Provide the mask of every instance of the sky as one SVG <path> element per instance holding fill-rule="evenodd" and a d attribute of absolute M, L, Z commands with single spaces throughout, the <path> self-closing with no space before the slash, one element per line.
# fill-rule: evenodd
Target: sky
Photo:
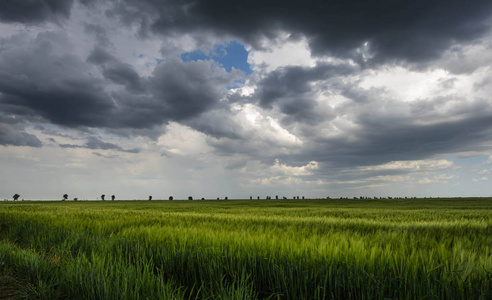
<path fill-rule="evenodd" d="M 16 192 L 26 199 L 61 199 L 66 192 L 70 199 L 96 199 L 102 195 L 115 195 L 117 199 L 166 199 L 172 195 L 175 199 L 196 198 L 302 197 L 443 197 L 492 196 L 492 2 L 488 0 L 463 1 L 451 0 L 310 1 L 130 0 L 0 0 L 0 198 L 11 198 Z"/>

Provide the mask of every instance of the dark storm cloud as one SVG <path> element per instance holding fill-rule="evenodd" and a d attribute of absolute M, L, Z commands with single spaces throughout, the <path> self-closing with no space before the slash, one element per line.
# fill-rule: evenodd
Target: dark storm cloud
<path fill-rule="evenodd" d="M 0 145 L 7 146 L 7 145 L 20 146 L 41 147 L 43 144 L 35 135 L 27 133 L 17 126 L 11 126 L 10 124 L 0 123 Z"/>
<path fill-rule="evenodd" d="M 264 37 L 272 38 L 281 30 L 291 32 L 294 37 L 299 34 L 305 35 L 309 41 L 311 49 L 315 54 L 328 54 L 344 57 L 351 57 L 361 62 L 372 55 L 375 62 L 402 60 L 410 62 L 425 62 L 439 57 L 444 50 L 457 43 L 467 43 L 481 36 L 488 31 L 492 4 L 489 0 L 465 1 L 457 0 L 445 1 L 411 0 L 399 1 L 388 0 L 378 1 L 262 1 L 257 0 L 240 2 L 220 1 L 129 1 L 124 5 L 119 1 L 109 13 L 120 17 L 123 22 L 134 24 L 140 24 L 143 31 L 150 29 L 158 33 L 174 35 L 195 32 L 205 32 L 224 37 L 233 36 L 259 48 L 259 40 Z"/>
<path fill-rule="evenodd" d="M 107 79 L 116 84 L 122 85 L 129 91 L 133 93 L 142 93 L 145 89 L 143 81 L 138 74 L 131 65 L 124 63 L 120 61 L 103 49 L 97 46 L 91 53 L 88 57 L 87 61 L 95 64 L 101 66 L 103 76 Z"/>
<path fill-rule="evenodd" d="M 124 85 L 129 91 L 137 93 L 143 92 L 145 88 L 141 79 L 137 72 L 133 68 L 131 65 L 124 63 L 116 63 L 103 68 L 103 73 L 104 77 L 110 80 L 114 83 Z"/>
<path fill-rule="evenodd" d="M 469 144 L 478 149 L 482 142 L 492 139 L 487 118 L 478 112 L 491 112 L 489 106 L 465 116 L 454 110 L 443 116 L 431 102 L 420 102 L 412 106 L 403 106 L 397 101 L 385 102 L 383 90 L 364 90 L 344 85 L 342 78 L 357 74 L 361 68 L 343 64 L 319 64 L 313 68 L 299 67 L 283 67 L 267 74 L 257 83 L 255 94 L 247 97 L 228 96 L 227 86 L 245 76 L 238 71 L 228 73 L 211 61 L 184 62 L 174 57 L 161 62 L 149 76 L 140 76 L 133 66 L 117 58 L 109 51 L 110 39 L 105 28 L 96 24 L 85 24 L 85 33 L 95 38 L 97 45 L 87 58 L 74 55 L 67 35 L 56 32 L 44 32 L 33 39 L 20 35 L 0 40 L 0 108 L 2 112 L 32 123 L 41 119 L 57 125 L 75 128 L 96 127 L 122 135 L 158 135 L 151 129 L 175 120 L 218 139 L 210 143 L 221 154 L 242 153 L 270 161 L 277 156 L 298 165 L 314 160 L 333 166 L 375 165 L 394 160 L 419 159 L 446 152 L 466 150 Z M 108 17 L 117 16 L 125 25 L 140 25 L 139 35 L 143 38 L 155 33 L 174 37 L 183 34 L 194 34 L 193 38 L 212 36 L 243 41 L 259 49 L 263 38 L 275 38 L 281 30 L 291 33 L 293 38 L 306 37 L 313 54 L 350 57 L 362 64 L 403 61 L 425 63 L 440 56 L 442 52 L 457 44 L 471 43 L 488 31 L 492 6 L 490 1 L 349 1 L 246 1 L 171 1 L 130 0 L 111 2 L 113 7 L 105 13 Z M 282 124 L 288 130 L 304 141 L 304 153 L 293 156 L 288 150 L 283 158 L 277 150 L 291 147 L 262 137 L 254 137 L 255 131 L 246 129 L 227 104 L 236 101 L 257 103 Z M 72 1 L 20 1 L 0 5 L 0 21 L 36 24 L 47 21 L 55 22 L 69 17 Z M 25 127 L 0 122 L 2 129 L 0 144 L 41 146 L 41 141 L 25 131 Z M 345 106 L 335 109 L 320 104 L 316 97 L 319 91 L 328 94 L 337 94 L 350 100 Z M 90 138 L 84 146 L 65 144 L 59 146 L 132 152 L 117 145 Z M 327 138 L 317 132 L 329 129 L 334 118 L 347 119 L 355 127 L 343 128 L 338 136 Z M 452 87 L 454 81 L 442 82 L 443 87 Z M 84 1 L 95 10 L 95 2 Z"/>
<path fill-rule="evenodd" d="M 219 105 L 220 101 L 225 95 L 227 91 L 226 86 L 230 85 L 237 79 L 243 76 L 240 71 L 228 73 L 222 68 L 210 61 L 193 61 L 185 63 L 177 59 L 171 59 L 162 63 L 157 66 L 150 81 L 152 91 L 156 98 L 165 100 L 162 104 L 166 114 L 170 119 L 179 121 L 185 120 L 198 115 L 211 109 Z"/>
<path fill-rule="evenodd" d="M 237 114 L 229 109 L 224 108 L 224 110 L 211 110 L 187 121 L 185 124 L 212 137 L 219 138 L 226 138 L 234 140 L 238 140 L 247 139 L 247 133 L 241 125 L 241 124 L 237 122 Z"/>
<path fill-rule="evenodd" d="M 333 119 L 335 116 L 331 108 L 328 106 L 321 107 L 321 105 L 316 101 L 312 99 L 308 98 L 298 98 L 296 97 L 291 99 L 285 100 L 279 103 L 279 109 L 285 115 L 282 119 L 282 124 L 287 126 L 293 123 L 297 122 L 309 125 L 315 125 L 320 123 L 329 119 Z"/>
<path fill-rule="evenodd" d="M 109 98 L 102 93 L 102 88 L 96 85 L 91 81 L 72 79 L 73 80 L 66 79 L 61 81 L 54 86 L 50 87 L 45 87 L 44 90 L 10 90 L 11 94 L 7 96 L 0 97 L 0 102 L 14 106 L 21 106 L 25 109 L 18 115 L 25 116 L 32 116 L 38 114 L 56 124 L 71 127 L 86 126 L 95 127 L 100 126 L 102 127 L 110 125 L 104 114 L 112 109 L 113 105 Z M 0 85 L 0 89 L 5 87 Z"/>
<path fill-rule="evenodd" d="M 96 39 L 98 45 L 101 46 L 107 46 L 111 44 L 109 37 L 106 30 L 103 26 L 96 24 L 86 24 L 85 27 L 85 32 L 89 34 L 92 34 Z"/>
<path fill-rule="evenodd" d="M 25 132 L 25 124 L 23 120 L 19 118 L 12 116 L 5 115 L 3 110 L 0 109 L 0 145 L 7 146 L 7 145 L 20 146 L 41 147 L 43 144 L 35 135 Z"/>
<path fill-rule="evenodd" d="M 30 40 L 26 35 L 16 35 L 2 41 L 4 47 L 0 52 L 0 104 L 7 112 L 19 115 L 24 118 L 42 117 L 56 124 L 72 127 L 83 126 L 107 126 L 108 122 L 103 118 L 115 107 L 112 101 L 104 92 L 104 87 L 99 80 L 90 75 L 92 70 L 86 63 L 76 56 L 66 53 L 71 47 L 65 34 L 54 32 L 47 32 L 38 35 L 34 40 Z"/>
<path fill-rule="evenodd" d="M 316 176 L 317 177 L 325 175 L 329 176 L 330 181 L 333 181 L 342 183 L 347 184 L 354 180 L 358 182 L 353 182 L 354 186 L 360 185 L 360 182 L 365 180 L 378 181 L 387 181 L 383 178 L 385 177 L 403 176 L 420 171 L 413 168 L 403 168 L 398 169 L 390 169 L 384 170 L 357 168 L 335 168 L 327 169 L 315 170 L 311 176 L 310 180 L 316 180 Z M 437 171 L 438 170 L 426 169 L 421 172 Z"/>
<path fill-rule="evenodd" d="M 178 59 L 170 59 L 159 64 L 148 78 L 139 80 L 145 88 L 142 94 L 129 90 L 130 84 L 135 77 L 127 76 L 125 81 L 120 81 L 127 86 L 127 92 L 118 92 L 112 93 L 112 97 L 117 103 L 118 108 L 114 113 L 117 122 L 126 128 L 144 130 L 153 126 L 165 124 L 170 121 L 187 122 L 194 118 L 198 118 L 202 114 L 221 106 L 221 99 L 225 97 L 227 91 L 226 87 L 243 74 L 228 73 L 211 61 L 201 61 L 185 63 Z M 114 82 L 116 78 L 109 78 Z"/>
<path fill-rule="evenodd" d="M 109 159 L 119 157 L 116 155 L 104 155 L 100 153 L 96 152 L 93 152 L 91 153 L 99 157 L 107 158 Z"/>
<path fill-rule="evenodd" d="M 86 144 L 87 148 L 92 149 L 110 150 L 111 149 L 121 151 L 123 152 L 136 153 L 140 152 L 140 150 L 135 148 L 135 149 L 126 150 L 115 144 L 111 143 L 104 142 L 96 138 L 92 137 L 90 138 L 89 138 Z"/>
<path fill-rule="evenodd" d="M 108 143 L 94 137 L 90 137 L 84 145 L 63 144 L 59 144 L 60 147 L 65 148 L 85 148 L 95 150 L 97 149 L 102 150 L 114 150 L 122 152 L 133 153 L 139 153 L 140 151 L 141 150 L 136 148 L 132 149 L 125 149 L 117 145 L 112 143 Z"/>
<path fill-rule="evenodd" d="M 110 63 L 115 62 L 117 61 L 114 56 L 109 53 L 104 49 L 101 47 L 96 47 L 89 55 L 87 59 L 88 62 L 98 65 L 103 65 L 106 63 Z"/>
<path fill-rule="evenodd" d="M 259 105 L 265 108 L 271 108 L 273 103 L 286 97 L 297 96 L 314 91 L 311 84 L 321 80 L 326 81 L 333 77 L 341 77 L 353 74 L 360 69 L 355 67 L 342 64 L 338 65 L 320 64 L 312 68 L 302 67 L 287 67 L 281 68 L 269 73 L 266 77 L 259 82 L 254 96 L 260 100 Z"/>
<path fill-rule="evenodd" d="M 150 36 L 150 32 L 166 34 L 173 36 L 188 33 L 196 33 L 198 38 L 204 33 L 227 38 L 233 37 L 241 39 L 257 48 L 261 48 L 260 40 L 265 37 L 273 38 L 282 30 L 291 33 L 293 38 L 303 35 L 308 38 L 312 52 L 316 54 L 328 54 L 343 57 L 350 57 L 362 63 L 402 60 L 410 62 L 425 62 L 439 57 L 443 51 L 454 45 L 470 42 L 480 37 L 490 29 L 491 2 L 487 0 L 465 1 L 457 0 L 443 1 L 411 0 L 353 1 L 241 1 L 179 1 L 128 0 L 114 2 L 106 13 L 109 17 L 117 16 L 123 24 L 140 26 L 139 34 L 142 38 Z M 4 22 L 19 22 L 27 24 L 35 24 L 47 21 L 57 22 L 70 17 L 70 12 L 74 1 L 66 0 L 19 0 L 0 2 L 0 20 Z M 105 32 L 95 25 L 88 25 L 86 29 L 95 34 L 101 42 L 106 40 Z M 80 1 L 88 7 L 94 6 L 95 1 Z"/>
<path fill-rule="evenodd" d="M 276 101 L 285 97 L 306 93 L 311 91 L 311 87 L 309 85 L 310 80 L 307 75 L 306 69 L 299 67 L 291 67 L 289 68 L 285 68 L 272 72 L 264 79 L 259 83 L 255 96 L 260 100 L 259 105 L 265 108 L 272 108 L 272 104 Z"/>
<path fill-rule="evenodd" d="M 408 114 L 389 114 L 384 112 L 389 103 L 363 103 L 373 107 L 372 112 L 367 106 L 359 111 L 355 107 L 350 110 L 353 119 L 358 126 L 347 130 L 340 136 L 329 138 L 318 137 L 313 139 L 308 151 L 302 154 L 315 160 L 327 162 L 331 167 L 371 166 L 399 160 L 417 160 L 430 158 L 436 155 L 466 151 L 478 151 L 487 149 L 487 144 L 492 138 L 492 119 L 491 115 L 492 107 L 489 103 L 479 100 L 460 108 L 456 108 L 452 111 L 442 112 L 440 107 L 445 104 L 449 99 L 440 101 L 436 100 L 432 106 L 423 101 L 406 106 L 402 111 L 408 111 Z M 427 110 L 426 114 L 412 114 L 411 110 Z"/>
<path fill-rule="evenodd" d="M 287 125 L 297 122 L 314 125 L 332 118 L 336 117 L 329 106 L 322 106 L 315 98 L 319 88 L 313 87 L 316 83 L 320 82 L 324 84 L 332 85 L 347 76 L 354 74 L 361 70 L 353 66 L 342 64 L 337 65 L 323 64 L 319 64 L 313 68 L 303 67 L 284 67 L 271 72 L 263 79 L 258 84 L 255 93 L 252 97 L 259 100 L 259 105 L 264 108 L 270 109 L 276 106 L 283 115 L 282 120 L 282 124 Z M 331 89 L 324 86 L 325 94 Z"/>
<path fill-rule="evenodd" d="M 70 15 L 70 11 L 74 0 L 11 0 L 13 1 L 4 0 L 0 2 L 0 21 L 7 22 L 16 22 L 30 24 L 38 24 L 46 21 L 57 22 L 64 19 L 68 19 Z"/>
<path fill-rule="evenodd" d="M 211 61 L 202 61 L 185 63 L 178 59 L 167 60 L 158 65 L 150 76 L 142 78 L 132 66 L 119 60 L 102 48 L 96 47 L 85 60 L 78 56 L 70 54 L 73 47 L 64 33 L 56 32 L 45 32 L 32 39 L 26 35 L 20 34 L 1 40 L 0 57 L 0 106 L 3 112 L 17 116 L 23 120 L 37 122 L 43 119 L 57 125 L 76 128 L 91 127 L 114 129 L 122 134 L 122 129 L 137 130 L 142 135 L 146 130 L 173 120 L 180 121 L 192 118 L 218 105 L 227 92 L 226 87 L 243 75 L 240 71 L 229 73 Z M 125 87 L 124 89 L 108 90 L 109 85 Z"/>
<path fill-rule="evenodd" d="M 117 103 L 117 107 L 112 113 L 115 123 L 120 127 L 138 130 L 141 134 L 147 129 L 173 121 L 184 122 L 221 105 L 220 102 L 227 92 L 227 87 L 243 73 L 228 73 L 211 61 L 184 62 L 178 59 L 171 59 L 161 62 L 149 77 L 142 78 L 135 72 L 131 66 L 120 62 L 105 52 L 97 49 L 90 55 L 89 60 L 101 66 L 103 76 L 111 82 L 125 86 L 126 91 L 119 91 L 111 93 L 112 99 Z M 112 126 L 114 130 L 118 126 Z"/>

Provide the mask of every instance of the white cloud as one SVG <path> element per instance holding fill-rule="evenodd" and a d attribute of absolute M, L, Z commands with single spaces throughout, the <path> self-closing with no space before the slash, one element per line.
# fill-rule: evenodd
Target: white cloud
<path fill-rule="evenodd" d="M 247 104 L 243 106 L 235 106 L 240 119 L 247 120 L 242 125 L 251 139 L 258 139 L 267 143 L 273 143 L 280 146 L 287 147 L 296 147 L 302 145 L 302 140 L 280 125 L 279 121 L 275 117 L 270 115 L 259 107 L 251 104 Z"/>
<path fill-rule="evenodd" d="M 475 178 L 471 180 L 474 182 L 488 181 L 488 177 L 484 176 L 480 178 Z"/>
<path fill-rule="evenodd" d="M 443 69 L 434 69 L 423 71 L 417 71 L 406 69 L 400 66 L 395 67 L 386 67 L 366 73 L 360 85 L 364 89 L 375 88 L 383 88 L 390 92 L 389 96 L 402 101 L 409 102 L 419 100 L 452 95 L 455 97 L 466 97 L 475 92 L 474 83 L 481 80 L 485 75 L 479 74 L 474 78 L 467 75 L 461 75 L 451 74 L 447 71 Z"/>
<path fill-rule="evenodd" d="M 274 165 L 266 165 L 258 161 L 248 161 L 246 165 L 239 170 L 242 174 L 243 182 L 244 186 L 257 186 L 255 185 L 267 186 L 310 185 L 326 184 L 322 180 L 316 179 L 307 179 L 302 177 L 314 174 L 312 173 L 320 167 L 317 161 L 309 161 L 306 165 L 298 166 L 291 166 L 285 163 L 281 163 L 279 159 L 275 159 Z"/>
<path fill-rule="evenodd" d="M 443 174 L 439 175 L 438 175 L 431 178 L 426 177 L 417 181 L 420 184 L 437 184 L 435 183 L 441 184 L 445 184 L 449 183 L 450 180 L 457 178 L 457 176 L 456 175 Z"/>
<path fill-rule="evenodd" d="M 305 184 L 306 182 L 300 178 L 294 177 L 273 176 L 271 177 L 265 177 L 255 178 L 250 181 L 250 184 L 255 185 L 271 186 L 276 185 L 280 185 L 301 184 Z"/>
<path fill-rule="evenodd" d="M 427 177 L 424 178 L 418 181 L 419 184 L 428 184 L 433 183 L 433 181 Z"/>
<path fill-rule="evenodd" d="M 381 181 L 386 182 L 397 182 L 408 181 L 412 179 L 410 176 L 406 175 L 383 175 L 379 176 L 373 176 L 368 178 L 357 180 L 349 180 L 337 181 L 334 183 L 347 185 L 347 184 L 351 185 L 356 184 L 356 185 L 363 184 L 363 185 L 369 182 Z"/>
<path fill-rule="evenodd" d="M 280 173 L 284 175 L 291 176 L 301 176 L 308 175 L 312 174 L 312 171 L 318 169 L 318 162 L 314 161 L 310 161 L 307 165 L 297 167 L 293 166 L 288 166 L 287 164 L 283 164 L 277 159 L 276 159 L 274 164 L 271 168 L 272 171 Z"/>
<path fill-rule="evenodd" d="M 206 135 L 187 126 L 172 122 L 167 127 L 167 132 L 158 139 L 157 144 L 165 151 L 174 154 L 185 156 L 189 155 L 192 156 L 201 155 L 210 151 L 211 147 L 207 143 L 206 139 L 207 139 Z"/>
<path fill-rule="evenodd" d="M 288 66 L 296 66 L 313 67 L 317 61 L 311 57 L 311 52 L 306 38 L 302 38 L 297 40 L 290 40 L 290 34 L 285 33 L 274 41 L 266 40 L 265 39 L 263 47 L 267 49 L 262 51 L 249 49 L 248 63 L 256 70 L 263 69 L 268 72 L 272 71 L 278 68 Z"/>
<path fill-rule="evenodd" d="M 432 171 L 441 170 L 453 167 L 454 163 L 452 161 L 441 159 L 443 160 L 423 160 L 401 161 L 395 161 L 376 166 L 364 167 L 359 168 L 360 170 L 365 171 L 392 170 L 401 170 L 424 171 Z"/>

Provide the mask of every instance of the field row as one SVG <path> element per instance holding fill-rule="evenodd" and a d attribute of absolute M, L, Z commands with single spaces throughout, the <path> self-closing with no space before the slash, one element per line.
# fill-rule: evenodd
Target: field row
<path fill-rule="evenodd" d="M 28 274 L 42 298 L 113 299 L 256 299 L 276 298 L 285 299 L 342 299 L 488 298 L 492 298 L 492 203 L 491 199 L 415 200 L 303 200 L 273 201 L 127 202 L 34 202 L 3 203 L 0 207 L 0 263 L 19 274 Z"/>

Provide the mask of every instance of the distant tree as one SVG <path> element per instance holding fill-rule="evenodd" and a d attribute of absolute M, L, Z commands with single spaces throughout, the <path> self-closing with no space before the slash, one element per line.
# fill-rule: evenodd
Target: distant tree
<path fill-rule="evenodd" d="M 173 200 L 173 196 L 170 196 L 169 199 L 171 202 Z"/>
<path fill-rule="evenodd" d="M 257 200 L 260 200 L 260 196 L 257 196 Z"/>
<path fill-rule="evenodd" d="M 152 200 L 152 196 L 149 196 L 148 200 L 151 201 Z"/>
<path fill-rule="evenodd" d="M 278 195 L 275 196 L 276 198 L 277 201 L 279 198 L 279 196 Z M 285 197 L 284 198 L 285 200 Z"/>
<path fill-rule="evenodd" d="M 74 198 L 73 201 L 78 201 L 78 198 Z"/>
<path fill-rule="evenodd" d="M 102 194 L 101 197 L 102 201 L 105 201 L 105 194 Z"/>
<path fill-rule="evenodd" d="M 218 198 L 217 196 L 217 200 L 220 200 L 219 196 Z"/>
<path fill-rule="evenodd" d="M 111 198 L 112 201 L 116 200 L 115 199 L 115 195 L 112 195 Z"/>
<path fill-rule="evenodd" d="M 201 200 L 205 200 L 206 199 L 202 197 Z"/>
<path fill-rule="evenodd" d="M 63 201 L 69 200 L 68 199 L 68 194 L 64 194 L 63 197 Z"/>
<path fill-rule="evenodd" d="M 224 200 L 228 200 L 228 199 L 227 195 L 224 199 Z"/>
<path fill-rule="evenodd" d="M 15 195 L 14 193 L 13 200 L 16 201 L 19 199 L 20 195 L 16 193 Z"/>
<path fill-rule="evenodd" d="M 250 200 L 252 200 L 252 196 L 250 196 Z"/>
<path fill-rule="evenodd" d="M 193 198 L 194 197 L 190 196 L 189 195 L 188 200 L 193 200 Z"/>

